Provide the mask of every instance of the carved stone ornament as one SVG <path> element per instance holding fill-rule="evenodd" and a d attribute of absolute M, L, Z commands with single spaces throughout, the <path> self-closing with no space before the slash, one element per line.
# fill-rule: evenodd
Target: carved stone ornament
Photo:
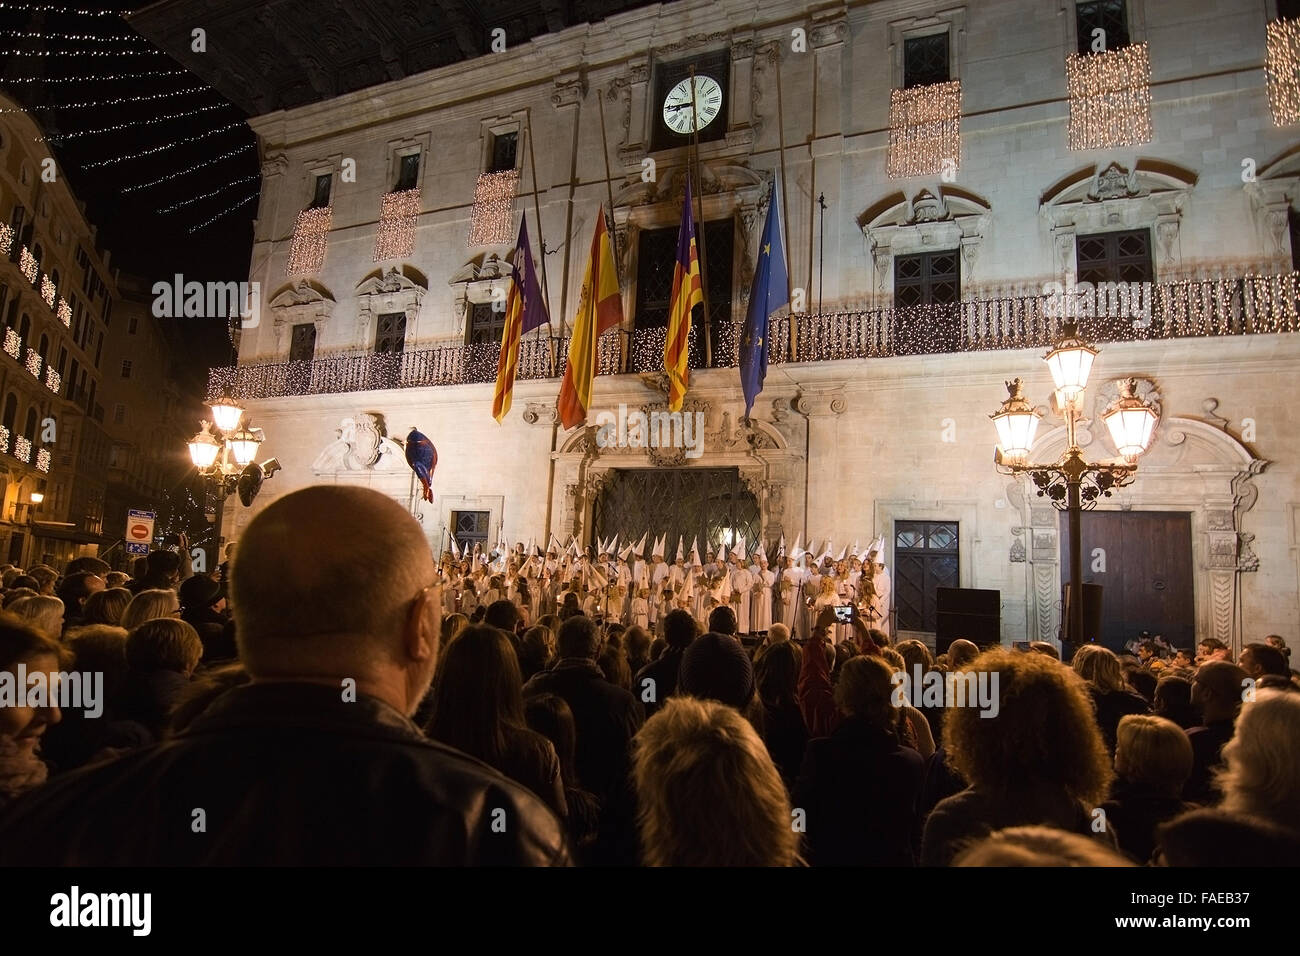
<path fill-rule="evenodd" d="M 540 423 L 548 425 L 554 424 L 558 418 L 556 408 L 553 403 L 533 402 L 528 402 L 522 415 L 523 420 L 528 424 L 533 425 Z"/>
<path fill-rule="evenodd" d="M 1131 172 L 1113 161 L 1109 166 L 1097 173 L 1087 197 L 1095 201 L 1138 196 L 1141 192 L 1135 171 Z"/>
<path fill-rule="evenodd" d="M 325 447 L 312 464 L 312 471 L 317 474 L 331 474 L 366 471 L 385 472 L 399 471 L 407 467 L 402 445 L 387 435 L 385 418 L 381 413 L 361 412 L 353 417 L 344 418 L 336 432 L 336 439 Z"/>

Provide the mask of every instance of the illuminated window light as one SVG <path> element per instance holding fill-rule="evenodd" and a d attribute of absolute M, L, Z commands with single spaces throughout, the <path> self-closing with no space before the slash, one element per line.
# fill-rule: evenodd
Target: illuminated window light
<path fill-rule="evenodd" d="M 902 178 L 943 173 L 947 170 L 956 170 L 960 164 L 961 81 L 955 80 L 905 89 L 896 89 L 891 92 L 890 117 L 890 132 L 887 171 L 890 178 Z"/>
<path fill-rule="evenodd" d="M 519 182 L 519 169 L 511 169 L 499 172 L 482 174 L 478 177 L 467 245 L 475 246 L 510 244 L 513 240 L 511 224 L 513 205 Z"/>
<path fill-rule="evenodd" d="M 31 459 L 32 447 L 30 440 L 23 436 L 19 436 L 15 439 L 13 456 L 26 463 L 29 463 Z"/>
<path fill-rule="evenodd" d="M 1267 24 L 1266 67 L 1267 88 L 1270 107 L 1275 125 L 1284 126 L 1300 123 L 1300 20 L 1278 20 Z"/>
<path fill-rule="evenodd" d="M 420 190 L 416 188 L 387 193 L 382 199 L 380 219 L 377 230 L 372 260 L 378 262 L 390 259 L 405 258 L 411 256 L 414 250 L 416 224 L 420 209 Z"/>
<path fill-rule="evenodd" d="M 72 322 L 72 309 L 68 302 L 64 299 L 60 298 L 58 303 L 57 314 L 59 319 L 66 327 L 70 327 Z"/>
<path fill-rule="evenodd" d="M 38 278 L 38 265 L 36 259 L 25 245 L 20 252 L 20 269 L 23 275 L 27 278 L 29 282 L 35 285 Z"/>
<path fill-rule="evenodd" d="M 28 348 L 26 357 L 25 366 L 28 372 L 38 379 L 41 377 L 43 365 L 43 358 L 34 348 Z"/>
<path fill-rule="evenodd" d="M 1141 43 L 1113 51 L 1084 55 L 1072 54 L 1067 57 L 1066 66 L 1069 103 L 1068 148 L 1078 150 L 1149 144 L 1152 138 L 1150 79 L 1150 64 L 1147 44 Z"/>
<path fill-rule="evenodd" d="M 332 206 L 304 209 L 298 214 L 290 248 L 287 270 L 287 276 L 307 276 L 319 273 L 323 265 L 332 218 Z"/>
<path fill-rule="evenodd" d="M 45 473 L 49 472 L 51 464 L 51 455 L 48 449 L 41 448 L 37 452 L 35 466 L 37 470 Z"/>

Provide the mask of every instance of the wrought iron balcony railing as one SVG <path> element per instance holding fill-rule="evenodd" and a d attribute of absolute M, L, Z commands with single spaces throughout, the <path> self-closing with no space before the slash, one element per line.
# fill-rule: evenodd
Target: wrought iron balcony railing
<path fill-rule="evenodd" d="M 771 364 L 1049 347 L 1059 338 L 1064 321 L 1077 321 L 1081 335 L 1095 342 L 1112 342 L 1300 332 L 1300 273 L 1129 285 L 1126 297 L 1098 292 L 967 300 L 958 304 L 786 316 L 771 321 L 767 346 Z M 488 344 L 443 346 L 397 353 L 328 355 L 312 361 L 238 365 L 211 369 L 209 381 L 210 398 L 228 388 L 236 398 L 247 399 L 494 382 L 500 347 Z M 664 328 L 608 331 L 599 341 L 601 375 L 662 370 Z M 523 380 L 563 377 L 568 338 L 529 338 L 521 343 L 517 378 Z M 712 328 L 709 349 L 705 348 L 698 325 L 691 334 L 691 368 L 737 366 L 737 327 Z"/>

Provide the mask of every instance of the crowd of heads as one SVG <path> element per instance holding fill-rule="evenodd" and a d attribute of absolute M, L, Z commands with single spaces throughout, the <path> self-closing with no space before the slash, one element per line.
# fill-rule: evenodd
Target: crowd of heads
<path fill-rule="evenodd" d="M 1300 688 L 1286 641 L 1274 635 L 1234 651 L 1215 639 L 1180 657 L 1145 642 L 1133 656 L 1090 643 L 1064 655 L 1053 641 L 1018 648 L 954 641 L 937 655 L 920 639 L 898 641 L 859 620 L 836 642 L 834 608 L 822 607 L 803 641 L 777 620 L 758 636 L 740 635 L 732 606 L 712 607 L 703 626 L 687 608 L 669 608 L 650 626 L 587 614 L 580 593 L 540 615 L 527 588 L 490 580 L 492 599 L 464 614 L 445 594 L 453 585 L 404 509 L 370 491 L 332 487 L 295 492 L 267 507 L 248 525 L 229 571 L 233 621 L 214 629 L 227 612 L 225 582 L 187 574 L 174 557 L 152 557 L 123 588 L 110 587 L 105 567 L 5 569 L 0 670 L 89 668 L 106 674 L 106 720 L 81 719 L 61 735 L 59 710 L 0 709 L 0 798 L 37 800 L 52 777 L 141 748 L 184 740 L 209 709 L 253 685 L 351 685 L 409 733 L 474 759 L 477 771 L 510 780 L 562 825 L 565 843 L 576 862 L 663 865 L 1210 865 L 1300 861 Z M 899 693 L 918 678 L 936 694 Z"/>

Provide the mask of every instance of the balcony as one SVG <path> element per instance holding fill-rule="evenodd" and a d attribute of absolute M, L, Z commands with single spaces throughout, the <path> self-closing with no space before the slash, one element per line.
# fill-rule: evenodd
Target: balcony
<path fill-rule="evenodd" d="M 1051 347 L 1066 321 L 1077 321 L 1081 335 L 1097 343 L 1300 332 L 1300 272 L 1274 275 L 1174 281 L 1133 288 L 1133 298 L 1078 293 L 967 300 L 960 304 L 789 316 L 772 320 L 767 346 L 770 364 Z M 211 369 L 208 390 L 211 398 L 228 389 L 238 400 L 494 382 L 497 373 L 498 345 L 455 345 L 391 354 L 352 354 L 323 357 L 309 362 L 250 364 Z M 612 330 L 600 339 L 600 374 L 662 370 L 663 328 L 633 331 Z M 562 378 L 569 340 L 558 337 L 522 341 L 517 379 Z M 737 366 L 737 327 L 714 329 L 708 356 L 699 344 L 700 328 L 692 328 L 691 368 Z M 557 361 L 552 371 L 551 344 Z"/>

